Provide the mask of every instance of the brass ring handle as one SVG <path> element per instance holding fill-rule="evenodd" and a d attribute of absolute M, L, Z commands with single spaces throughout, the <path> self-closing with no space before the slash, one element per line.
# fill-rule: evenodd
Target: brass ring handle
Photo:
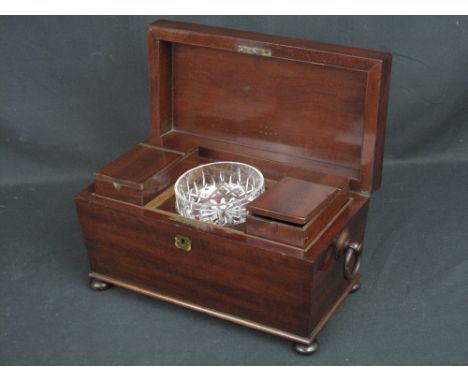
<path fill-rule="evenodd" d="M 361 249 L 362 245 L 358 243 L 354 242 L 348 245 L 346 250 L 344 264 L 344 277 L 348 280 L 353 279 L 357 274 L 359 270 L 361 263 Z M 352 262 L 353 258 L 355 258 L 353 267 L 351 267 Z"/>

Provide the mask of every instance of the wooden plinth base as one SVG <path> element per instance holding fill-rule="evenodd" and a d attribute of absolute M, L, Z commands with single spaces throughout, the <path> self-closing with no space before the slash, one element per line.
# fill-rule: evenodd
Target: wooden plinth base
<path fill-rule="evenodd" d="M 296 350 L 302 354 L 310 354 L 315 352 L 319 346 L 316 340 L 319 333 L 325 325 L 331 318 L 349 293 L 352 293 L 354 288 L 360 284 L 360 275 L 357 275 L 355 279 L 348 286 L 334 305 L 322 318 L 317 325 L 312 331 L 309 337 L 303 337 L 251 321 L 194 304 L 190 303 L 149 290 L 132 285 L 114 278 L 93 272 L 89 273 L 90 279 L 100 281 L 109 286 L 115 285 L 164 301 L 197 311 L 241 325 L 246 327 L 264 332 L 284 338 L 292 341 L 296 344 L 295 348 L 300 347 L 305 349 L 307 347 L 314 347 L 313 351 L 307 352 Z M 316 342 L 318 346 L 313 346 Z"/>

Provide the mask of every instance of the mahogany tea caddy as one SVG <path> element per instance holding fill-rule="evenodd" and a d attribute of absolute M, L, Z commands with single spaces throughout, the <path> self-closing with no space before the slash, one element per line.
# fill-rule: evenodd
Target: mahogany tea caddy
<path fill-rule="evenodd" d="M 148 138 L 94 174 L 94 182 L 75 197 L 80 223 L 90 262 L 90 286 L 97 291 L 115 285 L 293 341 L 297 352 L 310 355 L 318 348 L 317 335 L 348 295 L 360 287 L 359 271 L 370 195 L 380 187 L 391 62 L 391 54 L 315 42 L 170 21 L 157 21 L 148 28 L 151 132 Z M 264 174 L 266 191 L 247 206 L 247 221 L 241 225 L 221 226 L 182 217 L 175 210 L 174 183 L 187 169 L 217 161 L 235 161 L 255 166 Z"/>

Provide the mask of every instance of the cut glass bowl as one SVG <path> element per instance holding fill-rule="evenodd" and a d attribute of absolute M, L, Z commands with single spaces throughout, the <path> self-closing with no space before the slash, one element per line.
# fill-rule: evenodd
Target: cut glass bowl
<path fill-rule="evenodd" d="M 175 184 L 176 208 L 179 214 L 183 216 L 214 224 L 223 225 L 239 224 L 245 222 L 247 213 L 245 206 L 264 192 L 264 178 L 261 172 L 256 168 L 246 164 L 235 162 L 216 162 L 199 166 L 192 169 L 180 176 Z"/>

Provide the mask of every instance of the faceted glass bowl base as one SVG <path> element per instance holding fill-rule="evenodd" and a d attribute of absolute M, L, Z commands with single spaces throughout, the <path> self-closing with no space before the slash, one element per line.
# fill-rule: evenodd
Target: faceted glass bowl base
<path fill-rule="evenodd" d="M 246 221 L 246 205 L 261 195 L 264 191 L 264 177 L 258 169 L 249 165 L 237 162 L 216 162 L 193 168 L 182 175 L 175 184 L 176 208 L 179 214 L 183 216 L 214 224 L 223 225 L 240 224 Z"/>

